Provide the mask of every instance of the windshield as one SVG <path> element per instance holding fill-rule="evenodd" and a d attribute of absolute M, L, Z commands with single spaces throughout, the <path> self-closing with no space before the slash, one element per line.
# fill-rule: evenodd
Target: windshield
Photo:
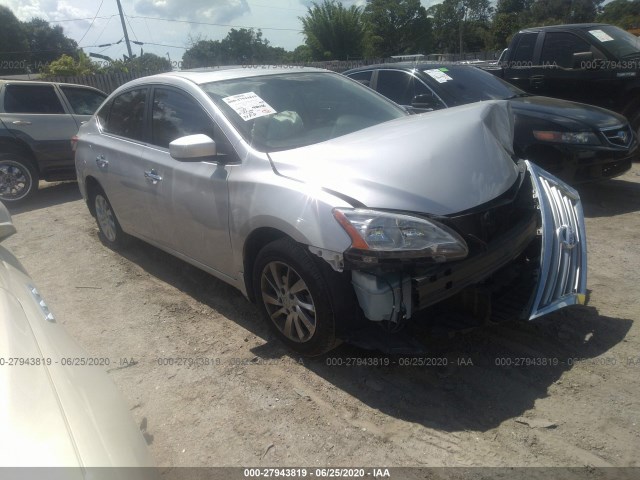
<path fill-rule="evenodd" d="M 630 57 L 628 56 L 640 55 L 640 38 L 617 27 L 616 26 L 598 26 L 588 30 L 589 35 L 592 37 L 608 51 L 617 58 Z"/>
<path fill-rule="evenodd" d="M 431 85 L 437 92 L 441 92 L 455 105 L 461 105 L 488 100 L 502 100 L 525 95 L 525 92 L 487 72 L 472 66 L 450 66 L 437 69 L 428 69 L 424 71 Z"/>
<path fill-rule="evenodd" d="M 202 89 L 208 94 L 247 142 L 257 149 L 264 152 L 290 149 L 317 143 L 344 135 L 384 122 L 407 115 L 405 111 L 367 88 L 345 77 L 333 73 L 316 72 L 312 73 L 289 73 L 227 80 L 200 85 Z"/>

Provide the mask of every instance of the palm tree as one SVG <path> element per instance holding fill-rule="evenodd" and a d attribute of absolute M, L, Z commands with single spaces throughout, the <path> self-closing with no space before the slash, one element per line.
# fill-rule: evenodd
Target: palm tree
<path fill-rule="evenodd" d="M 342 60 L 361 57 L 362 53 L 365 31 L 361 8 L 354 6 L 347 8 L 341 3 L 335 0 L 324 0 L 322 4 L 314 3 L 308 8 L 307 15 L 299 18 L 303 25 L 303 32 L 306 37 L 306 44 L 310 49 L 315 60 L 327 60 L 331 59 Z"/>

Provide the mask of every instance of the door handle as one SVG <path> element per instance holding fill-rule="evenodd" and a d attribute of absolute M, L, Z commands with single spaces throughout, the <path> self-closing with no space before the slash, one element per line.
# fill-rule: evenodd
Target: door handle
<path fill-rule="evenodd" d="M 157 173 L 154 168 L 149 171 L 145 171 L 144 174 L 145 178 L 149 179 L 153 185 L 155 185 L 159 183 L 163 179 L 161 175 L 157 174 Z"/>
<path fill-rule="evenodd" d="M 109 162 L 105 159 L 104 155 L 98 155 L 96 158 L 96 163 L 99 168 L 103 169 L 107 167 Z"/>
<path fill-rule="evenodd" d="M 18 126 L 27 126 L 32 125 L 32 122 L 28 121 L 20 120 L 15 120 L 17 121 L 13 121 L 12 124 Z"/>
<path fill-rule="evenodd" d="M 543 86 L 544 82 L 544 76 L 540 75 L 535 75 L 530 77 L 530 83 L 531 87 L 539 87 Z"/>

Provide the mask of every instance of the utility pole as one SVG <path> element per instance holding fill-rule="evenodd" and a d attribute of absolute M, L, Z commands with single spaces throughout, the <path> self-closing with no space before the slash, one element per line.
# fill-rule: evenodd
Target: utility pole
<path fill-rule="evenodd" d="M 123 11 L 121 5 L 120 0 L 116 0 L 119 11 L 122 26 L 129 57 L 129 59 L 132 59 L 133 57 L 132 51 L 126 27 L 125 22 Z"/>

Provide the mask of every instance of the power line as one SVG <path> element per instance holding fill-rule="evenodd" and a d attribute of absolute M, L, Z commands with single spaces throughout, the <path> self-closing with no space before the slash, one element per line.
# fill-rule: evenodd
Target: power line
<path fill-rule="evenodd" d="M 117 15 L 118 14 L 114 14 L 110 16 L 98 16 L 94 17 L 76 18 L 57 20 L 47 20 L 49 24 L 50 23 L 59 23 L 77 21 L 91 20 L 95 20 L 96 18 L 103 19 L 109 19 Z"/>
<path fill-rule="evenodd" d="M 98 43 L 98 40 L 101 38 L 105 31 L 111 19 L 110 17 L 105 24 L 102 30 L 98 36 L 94 41 L 93 43 Z M 82 48 L 81 46 L 80 48 Z"/>
<path fill-rule="evenodd" d="M 267 30 L 286 31 L 303 32 L 299 29 L 286 28 L 266 27 L 260 27 L 241 25 L 222 24 L 216 23 L 206 22 L 202 22 L 183 20 L 171 19 L 155 17 L 141 16 L 130 15 L 129 18 L 139 18 L 153 20 L 157 20 L 169 22 L 192 24 L 197 25 L 201 25 L 216 26 L 238 28 L 250 29 Z"/>
<path fill-rule="evenodd" d="M 101 0 L 101 2 L 95 16 L 93 18 L 88 28 L 85 32 L 83 36 L 81 38 L 77 43 L 80 44 L 92 27 L 100 11 L 103 4 L 104 0 Z"/>
<path fill-rule="evenodd" d="M 187 50 L 191 47 L 179 46 L 164 44 L 148 42 L 140 42 L 144 45 L 162 46 L 163 47 L 177 48 Z"/>

